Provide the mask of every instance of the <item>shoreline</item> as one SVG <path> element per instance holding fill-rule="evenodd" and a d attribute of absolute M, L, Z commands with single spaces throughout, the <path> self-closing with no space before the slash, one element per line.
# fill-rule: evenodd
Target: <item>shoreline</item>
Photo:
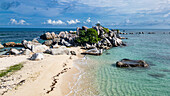
<path fill-rule="evenodd" d="M 69 48 L 73 50 L 78 54 L 77 56 L 67 55 L 50 55 L 46 54 L 45 57 L 45 59 L 41 61 L 26 61 L 26 63 L 24 65 L 23 69 L 22 69 L 18 71 L 6 78 L 2 77 L 5 81 L 5 79 L 15 78 L 13 79 L 19 78 L 21 78 L 20 79 L 12 81 L 12 79 L 8 83 L 8 81 L 5 83 L 10 84 L 17 83 L 24 80 L 24 82 L 20 85 L 10 89 L 6 89 L 6 93 L 5 90 L 4 96 L 14 96 L 12 95 L 19 96 L 43 96 L 63 96 L 68 89 L 67 89 L 69 85 L 67 86 L 63 86 L 65 85 L 72 79 L 66 77 L 69 76 L 75 78 L 71 75 L 73 75 L 78 72 L 74 65 L 74 61 L 82 57 L 84 57 L 80 54 L 82 50 L 81 51 L 80 47 L 76 47 L 72 48 Z M 7 60 L 8 58 L 12 58 L 14 57 L 19 59 L 20 56 L 14 56 L 10 57 L 3 57 Z M 13 62 L 12 61 L 12 60 L 9 62 L 8 60 L 8 63 Z M 1 88 L 1 90 L 0 92 L 3 92 Z M 2 58 L 0 58 L 0 59 L 4 59 Z M 56 59 L 57 57 L 58 59 L 58 60 Z M 6 84 L 1 84 L 4 85 Z"/>

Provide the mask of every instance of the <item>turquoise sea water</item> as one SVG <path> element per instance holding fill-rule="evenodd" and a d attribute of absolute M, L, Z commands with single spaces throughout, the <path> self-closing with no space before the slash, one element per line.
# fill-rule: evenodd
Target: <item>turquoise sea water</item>
<path fill-rule="evenodd" d="M 103 55 L 99 56 L 87 56 L 86 55 L 87 59 L 79 60 L 77 64 L 80 68 L 81 72 L 79 77 L 75 85 L 71 90 L 75 96 L 170 96 L 170 33 L 169 35 L 170 30 L 126 30 L 126 32 L 154 32 L 157 34 L 145 34 L 121 35 L 130 39 L 122 40 L 127 43 L 127 47 L 115 47 L 111 49 L 106 51 Z M 56 33 L 63 31 L 76 30 L 74 29 L 65 29 L 61 28 L 57 29 L 55 28 L 51 29 L 47 28 L 22 28 L 18 29 L 14 28 L 9 29 L 7 28 L 0 28 L 0 42 L 2 43 L 15 41 L 13 42 L 20 42 L 25 39 L 27 40 L 31 40 L 35 38 L 39 40 L 39 36 L 44 33 L 48 31 L 53 31 Z M 145 60 L 151 66 L 148 68 L 118 68 L 115 66 L 115 62 L 125 58 L 137 60 L 138 59 Z M 167 32 L 164 35 L 163 32 Z"/>
<path fill-rule="evenodd" d="M 78 96 L 133 96 L 170 96 L 170 33 L 169 35 L 170 30 L 127 30 L 127 32 L 156 32 L 156 34 L 145 34 L 121 35 L 130 38 L 126 40 L 123 41 L 127 42 L 127 46 L 125 47 L 116 47 L 109 50 L 104 53 L 103 55 L 99 56 L 87 56 L 87 59 L 83 61 L 79 64 L 80 67 L 84 69 L 84 70 L 81 75 L 81 80 L 79 80 L 78 85 L 80 85 L 74 88 L 75 95 Z M 145 60 L 151 66 L 148 68 L 117 68 L 115 65 L 116 61 L 118 61 L 125 58 L 137 60 Z M 167 32 L 164 35 L 163 32 Z"/>

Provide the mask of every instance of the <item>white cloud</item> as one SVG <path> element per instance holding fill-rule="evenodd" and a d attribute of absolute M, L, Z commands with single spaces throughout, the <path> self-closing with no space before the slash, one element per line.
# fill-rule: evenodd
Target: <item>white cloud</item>
<path fill-rule="evenodd" d="M 96 22 L 100 24 L 102 22 L 98 21 Z"/>
<path fill-rule="evenodd" d="M 126 23 L 130 23 L 130 20 L 128 19 L 127 18 Z"/>
<path fill-rule="evenodd" d="M 90 17 L 85 21 L 83 22 L 86 24 L 91 22 L 91 18 Z"/>
<path fill-rule="evenodd" d="M 19 20 L 19 22 L 15 19 L 10 19 L 10 20 L 9 24 L 20 25 L 29 25 L 29 23 L 28 23 L 24 20 L 23 19 Z"/>
<path fill-rule="evenodd" d="M 60 20 L 55 20 L 57 21 L 49 19 L 45 22 L 43 23 L 45 24 L 58 25 L 63 25 L 64 24 L 65 26 L 66 23 Z"/>
<path fill-rule="evenodd" d="M 75 20 L 69 20 L 71 21 L 68 20 L 67 22 L 69 25 L 74 24 L 80 23 L 81 22 L 77 19 Z"/>
<path fill-rule="evenodd" d="M 90 17 L 85 21 L 88 23 L 92 22 L 91 21 L 91 18 Z"/>
<path fill-rule="evenodd" d="M 170 12 L 166 14 L 162 17 L 166 17 L 170 16 Z"/>

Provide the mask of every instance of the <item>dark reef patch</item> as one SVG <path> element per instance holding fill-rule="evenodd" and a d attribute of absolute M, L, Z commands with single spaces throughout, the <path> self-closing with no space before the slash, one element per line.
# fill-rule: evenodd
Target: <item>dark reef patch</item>
<path fill-rule="evenodd" d="M 154 77 L 155 78 L 162 78 L 166 76 L 165 74 L 157 73 L 152 73 L 154 74 L 151 73 L 147 75 Z"/>

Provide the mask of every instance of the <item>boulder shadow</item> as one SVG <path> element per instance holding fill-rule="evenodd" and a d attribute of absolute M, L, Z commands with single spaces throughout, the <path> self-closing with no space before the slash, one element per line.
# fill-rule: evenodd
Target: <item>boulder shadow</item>
<path fill-rule="evenodd" d="M 163 78 L 167 75 L 160 73 L 149 73 L 148 75 L 152 77 L 157 79 L 162 78 Z"/>

